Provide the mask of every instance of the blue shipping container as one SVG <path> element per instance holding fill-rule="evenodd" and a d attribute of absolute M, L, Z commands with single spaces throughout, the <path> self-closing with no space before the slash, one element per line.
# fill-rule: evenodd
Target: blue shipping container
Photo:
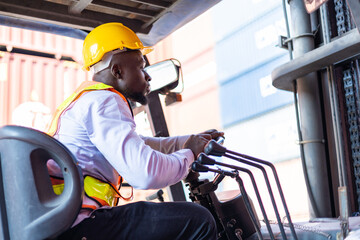
<path fill-rule="evenodd" d="M 212 9 L 212 15 L 214 19 L 213 24 L 216 35 L 214 37 L 216 42 L 220 40 L 231 34 L 238 29 L 242 28 L 247 25 L 264 15 L 275 8 L 281 6 L 282 2 L 278 0 L 252 0 L 248 1 L 230 0 L 223 0 L 214 7 Z"/>
<path fill-rule="evenodd" d="M 287 51 L 276 46 L 280 35 L 286 35 L 286 29 L 281 6 L 280 6 L 243 28 L 240 29 L 232 35 L 216 43 L 215 47 L 215 51 L 218 73 L 217 79 L 221 83 L 225 82 L 239 75 L 260 67 L 271 60 L 287 53 Z"/>
<path fill-rule="evenodd" d="M 221 114 L 222 123 L 225 128 L 236 123 L 259 115 L 264 113 L 289 104 L 293 102 L 293 95 L 292 93 L 277 89 L 272 86 L 271 73 L 274 68 L 289 60 L 288 59 L 288 55 L 286 54 L 250 72 L 236 77 L 221 84 L 219 90 Z"/>

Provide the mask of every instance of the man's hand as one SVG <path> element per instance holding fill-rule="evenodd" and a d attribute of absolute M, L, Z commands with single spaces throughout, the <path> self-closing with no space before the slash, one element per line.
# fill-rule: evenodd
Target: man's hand
<path fill-rule="evenodd" d="M 215 139 L 215 140 L 219 137 L 224 137 L 224 132 L 220 132 L 215 129 L 212 129 L 205 131 L 199 134 L 207 134 L 211 135 L 211 139 Z"/>
<path fill-rule="evenodd" d="M 212 139 L 212 135 L 210 134 L 197 134 L 195 135 L 191 135 L 184 144 L 183 148 L 189 149 L 192 150 L 193 153 L 195 158 L 196 159 L 199 153 L 203 152 L 205 145 Z"/>
<path fill-rule="evenodd" d="M 209 130 L 208 130 L 199 134 L 193 135 L 192 134 L 184 144 L 183 148 L 191 149 L 196 159 L 198 155 L 199 154 L 204 151 L 204 148 L 207 143 L 211 140 L 213 139 L 217 139 L 219 137 L 223 137 L 225 133 L 221 132 L 220 132 L 215 129 L 211 129 Z"/>

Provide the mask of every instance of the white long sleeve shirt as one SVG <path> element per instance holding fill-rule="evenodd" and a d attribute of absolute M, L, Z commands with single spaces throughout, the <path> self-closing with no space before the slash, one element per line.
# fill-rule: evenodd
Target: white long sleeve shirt
<path fill-rule="evenodd" d="M 191 164 L 194 160 L 194 155 L 190 149 L 180 149 L 189 136 L 163 138 L 141 137 L 135 131 L 136 126 L 127 103 L 118 94 L 105 90 L 98 90 L 85 93 L 62 114 L 59 120 L 59 129 L 54 137 L 64 144 L 75 156 L 84 175 L 90 175 L 111 182 L 116 185 L 120 174 L 132 187 L 140 189 L 159 189 L 176 183 L 185 177 Z M 82 210 L 74 226 L 91 213 Z M 86 196 L 83 201 L 86 204 L 94 202 Z M 49 167 L 51 172 L 56 174 L 56 166 Z"/>

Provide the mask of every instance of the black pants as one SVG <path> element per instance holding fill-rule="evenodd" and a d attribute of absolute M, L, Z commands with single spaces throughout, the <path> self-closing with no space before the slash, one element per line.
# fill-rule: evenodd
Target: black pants
<path fill-rule="evenodd" d="M 79 224 L 62 234 L 58 239 L 66 239 L 93 240 L 97 239 L 106 240 L 114 239 L 145 240 L 173 240 L 177 239 L 182 240 L 191 239 L 216 240 L 216 225 L 211 213 L 205 208 L 192 202 L 167 202 L 163 203 L 141 202 L 137 202 L 109 209 L 99 209 L 93 212 L 92 216 L 84 220 Z"/>

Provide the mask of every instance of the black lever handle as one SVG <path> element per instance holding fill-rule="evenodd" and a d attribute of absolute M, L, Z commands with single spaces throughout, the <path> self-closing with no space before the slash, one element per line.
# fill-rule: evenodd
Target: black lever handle
<path fill-rule="evenodd" d="M 216 163 L 216 161 L 212 159 L 203 153 L 200 153 L 197 160 L 200 164 L 207 165 L 215 165 Z"/>
<path fill-rule="evenodd" d="M 206 145 L 205 144 L 204 151 L 207 155 L 222 156 L 226 153 L 226 148 L 221 145 L 214 140 L 210 140 Z"/>
<path fill-rule="evenodd" d="M 199 162 L 193 162 L 191 167 L 193 171 L 200 172 L 208 172 L 209 170 L 210 169 L 206 166 L 202 166 L 204 165 L 197 163 Z"/>

